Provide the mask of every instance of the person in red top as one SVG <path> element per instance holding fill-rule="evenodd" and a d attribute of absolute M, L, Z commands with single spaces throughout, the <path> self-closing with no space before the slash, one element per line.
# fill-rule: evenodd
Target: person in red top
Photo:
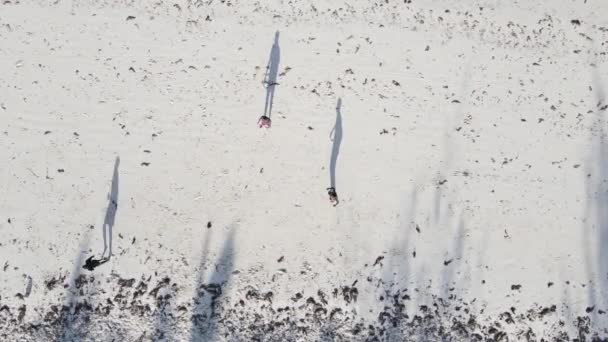
<path fill-rule="evenodd" d="M 260 128 L 264 127 L 265 128 L 270 128 L 271 126 L 271 121 L 270 117 L 264 115 L 260 117 L 258 121 L 258 124 Z"/>

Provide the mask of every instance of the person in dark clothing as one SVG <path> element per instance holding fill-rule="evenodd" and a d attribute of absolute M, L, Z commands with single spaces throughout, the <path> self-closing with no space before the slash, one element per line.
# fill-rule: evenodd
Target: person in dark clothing
<path fill-rule="evenodd" d="M 109 258 L 96 259 L 92 259 L 94 258 L 94 256 L 90 256 L 87 260 L 86 258 L 85 265 L 84 263 L 83 268 L 88 270 L 91 271 L 92 271 L 97 267 L 103 264 L 109 260 Z"/>
<path fill-rule="evenodd" d="M 336 191 L 335 188 L 331 187 L 327 189 L 329 197 L 330 203 L 332 203 L 334 207 L 338 205 L 339 203 L 338 196 Z"/>

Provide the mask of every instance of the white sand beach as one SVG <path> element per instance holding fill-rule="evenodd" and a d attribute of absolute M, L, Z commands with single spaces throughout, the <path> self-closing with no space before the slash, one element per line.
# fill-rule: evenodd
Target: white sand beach
<path fill-rule="evenodd" d="M 608 2 L 595 0 L 471 1 L 438 0 L 268 1 L 205 0 L 191 1 L 74 1 L 4 0 L 0 10 L 0 341 L 605 341 L 608 334 Z M 266 114 L 272 120 L 271 128 L 259 128 L 257 119 Z M 331 205 L 327 189 L 334 186 L 340 203 Z M 101 264 L 83 268 L 88 258 Z"/>

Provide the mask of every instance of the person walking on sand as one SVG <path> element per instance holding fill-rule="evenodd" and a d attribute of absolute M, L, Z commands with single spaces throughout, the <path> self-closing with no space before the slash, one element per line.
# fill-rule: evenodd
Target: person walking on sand
<path fill-rule="evenodd" d="M 271 121 L 270 117 L 264 115 L 260 117 L 258 121 L 258 124 L 260 128 L 264 127 L 265 128 L 270 128 L 271 126 Z"/>
<path fill-rule="evenodd" d="M 259 127 L 270 128 L 271 126 L 271 114 L 275 90 L 275 86 L 278 85 L 277 81 L 280 58 L 279 35 L 279 31 L 276 31 L 274 39 L 264 77 L 263 84 L 266 88 L 266 95 L 264 113 L 258 120 Z"/>
<path fill-rule="evenodd" d="M 338 205 L 339 203 L 338 196 L 336 191 L 335 188 L 331 187 L 327 189 L 329 197 L 330 203 L 332 203 L 334 207 Z"/>
<path fill-rule="evenodd" d="M 82 268 L 92 271 L 97 267 L 109 261 L 109 257 L 107 258 L 98 259 L 94 259 L 94 256 L 91 256 L 87 259 L 86 259 L 85 263 Z"/>

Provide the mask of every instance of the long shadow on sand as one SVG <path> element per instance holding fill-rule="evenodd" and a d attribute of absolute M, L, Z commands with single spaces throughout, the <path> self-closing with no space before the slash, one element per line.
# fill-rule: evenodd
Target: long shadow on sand
<path fill-rule="evenodd" d="M 339 97 L 336 107 L 336 119 L 335 124 L 330 134 L 330 139 L 333 143 L 329 169 L 330 175 L 330 186 L 331 187 L 327 188 L 329 197 L 331 202 L 336 206 L 339 202 L 337 193 L 336 188 L 336 166 L 341 144 L 343 135 L 341 110 L 342 101 Z"/>
<path fill-rule="evenodd" d="M 343 135 L 342 124 L 341 108 L 342 104 L 342 100 L 339 98 L 336 107 L 336 119 L 335 124 L 330 134 L 330 138 L 333 142 L 330 163 L 330 187 L 336 189 L 336 166 L 342 140 Z"/>
<path fill-rule="evenodd" d="M 76 299 L 78 291 L 81 285 L 81 276 L 84 257 L 84 250 L 89 247 L 90 239 L 90 233 L 86 231 L 78 247 L 78 251 L 73 263 L 73 267 L 68 280 L 64 302 L 59 313 L 59 318 L 56 323 L 58 325 L 57 340 L 63 342 L 74 341 L 81 337 L 84 330 L 82 326 L 78 324 L 79 315 L 78 304 Z"/>
<path fill-rule="evenodd" d="M 440 283 L 442 287 L 441 292 L 441 298 L 448 300 L 453 298 L 452 293 L 458 285 L 454 280 L 456 274 L 461 267 L 461 260 L 463 256 L 463 249 L 465 236 L 464 229 L 464 221 L 461 213 L 458 222 L 450 250 L 446 260 L 444 260 L 443 270 L 441 272 L 441 279 Z M 481 245 L 479 248 L 483 248 Z"/>
<path fill-rule="evenodd" d="M 271 115 L 275 92 L 276 85 L 278 85 L 277 81 L 280 59 L 279 35 L 279 31 L 276 31 L 273 44 L 271 48 L 269 59 L 267 65 L 263 83 L 265 86 L 267 91 L 265 101 L 264 115 L 271 118 Z"/>
<path fill-rule="evenodd" d="M 101 257 L 103 257 L 108 249 L 108 241 L 109 241 L 109 250 L 107 258 L 111 258 L 112 254 L 112 231 L 114 226 L 117 209 L 119 185 L 119 174 L 118 169 L 120 162 L 120 157 L 117 157 L 115 162 L 110 194 L 109 192 L 108 197 L 109 202 L 106 211 L 106 213 L 102 229 L 104 244 L 104 250 Z M 109 238 L 106 237 L 106 233 Z"/>
<path fill-rule="evenodd" d="M 595 108 L 591 110 L 595 116 L 591 130 L 592 138 L 592 147 L 589 161 L 589 169 L 585 176 L 585 180 L 587 200 L 585 216 L 588 221 L 584 230 L 584 246 L 586 266 L 590 282 L 587 287 L 588 301 L 587 305 L 593 318 L 604 319 L 597 316 L 599 310 L 608 311 L 608 187 L 606 183 L 608 179 L 608 139 L 606 127 L 606 109 L 608 105 L 606 101 L 606 94 L 597 69 L 592 69 L 593 88 L 595 96 L 593 105 Z"/>
<path fill-rule="evenodd" d="M 191 319 L 190 341 L 210 341 L 214 340 L 217 321 L 220 315 L 217 311 L 226 287 L 230 281 L 233 266 L 234 244 L 234 237 L 237 227 L 232 225 L 228 236 L 225 240 L 219 256 L 214 263 L 214 268 L 209 272 L 205 272 L 205 267 L 208 260 L 210 237 L 210 233 L 205 240 L 201 260 L 200 268 L 196 284 L 195 295 L 193 300 L 194 306 Z"/>

